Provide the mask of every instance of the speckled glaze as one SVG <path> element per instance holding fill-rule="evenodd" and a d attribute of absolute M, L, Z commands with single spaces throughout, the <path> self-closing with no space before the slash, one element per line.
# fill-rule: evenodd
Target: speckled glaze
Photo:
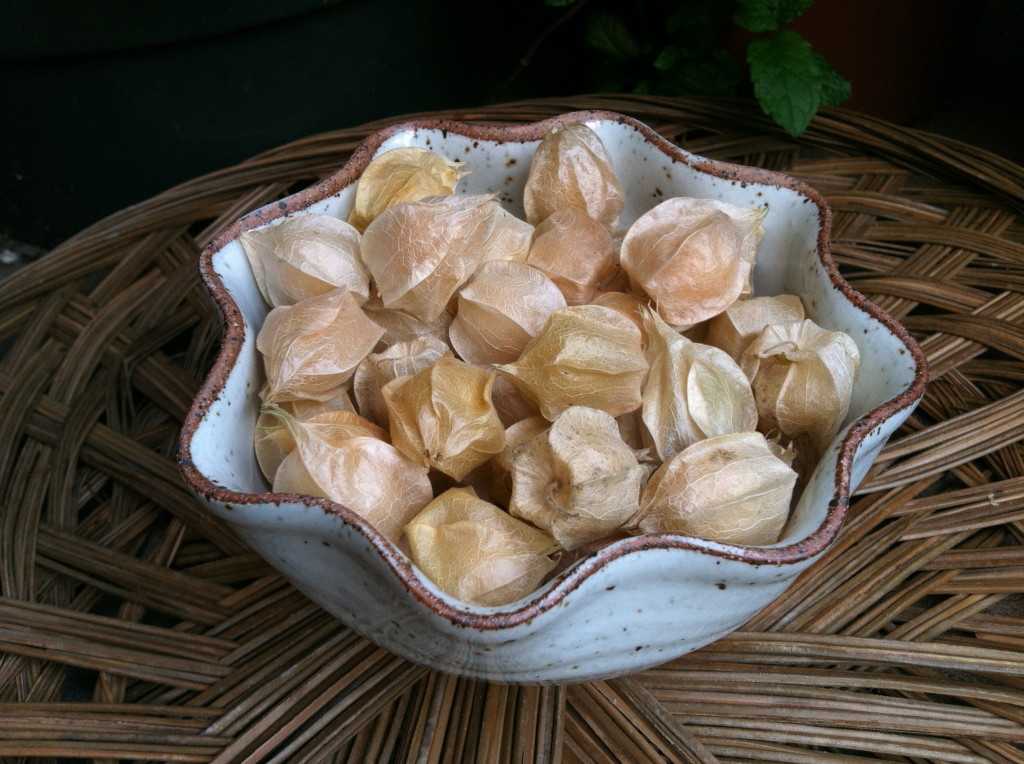
<path fill-rule="evenodd" d="M 218 237 L 201 257 L 201 277 L 225 319 L 221 354 L 197 396 L 180 437 L 179 462 L 185 481 L 198 498 L 306 595 L 359 633 L 406 658 L 450 673 L 502 682 L 563 683 L 597 679 L 641 670 L 687 653 L 736 629 L 776 597 L 831 544 L 843 520 L 850 495 L 883 445 L 919 402 L 926 382 L 925 362 L 919 348 L 900 325 L 842 281 L 828 252 L 830 213 L 821 195 L 793 178 L 764 170 L 716 162 L 682 151 L 644 125 L 622 115 L 605 112 L 575 112 L 530 125 L 480 126 L 432 119 L 399 124 L 369 136 L 339 172 L 304 191 L 246 215 Z M 862 364 L 847 425 L 810 479 L 781 541 L 767 548 L 745 547 L 674 535 L 641 536 L 612 543 L 568 570 L 531 597 L 501 608 L 469 607 L 444 595 L 420 575 L 403 554 L 348 509 L 323 499 L 269 493 L 251 449 L 261 376 L 254 340 L 267 312 L 237 238 L 240 232 L 309 211 L 347 217 L 358 177 L 374 154 L 400 146 L 422 146 L 465 161 L 474 171 L 463 179 L 459 193 L 497 193 L 509 211 L 522 215 L 522 191 L 535 145 L 553 126 L 572 121 L 587 122 L 607 145 L 627 194 L 623 227 L 666 197 L 700 196 L 769 209 L 754 271 L 757 294 L 794 293 L 802 296 L 810 317 L 823 326 L 848 332 L 861 348 Z"/>

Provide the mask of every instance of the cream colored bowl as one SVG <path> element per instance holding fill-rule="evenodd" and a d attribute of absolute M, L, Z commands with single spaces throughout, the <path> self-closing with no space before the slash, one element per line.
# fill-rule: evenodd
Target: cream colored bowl
<path fill-rule="evenodd" d="M 180 437 L 179 463 L 186 482 L 199 499 L 302 592 L 359 633 L 401 656 L 446 672 L 503 682 L 554 683 L 590 680 L 641 670 L 687 653 L 736 629 L 776 597 L 832 543 L 844 518 L 850 494 L 885 443 L 916 406 L 924 391 L 926 372 L 922 354 L 902 326 L 845 284 L 829 255 L 830 211 L 820 194 L 791 177 L 766 170 L 721 163 L 687 153 L 632 118 L 608 112 L 576 112 L 528 125 L 484 126 L 437 120 L 410 121 L 371 134 L 339 172 L 299 193 L 248 214 L 220 234 L 201 257 L 201 278 L 224 316 L 224 336 L 217 361 L 196 397 Z M 627 196 L 624 227 L 665 197 L 698 196 L 769 209 L 755 267 L 756 294 L 794 293 L 803 297 L 809 317 L 826 328 L 847 331 L 857 342 L 863 359 L 847 423 L 805 488 L 782 540 L 767 548 L 744 547 L 675 535 L 638 536 L 613 543 L 568 569 L 529 598 L 498 608 L 470 607 L 439 592 L 394 546 L 350 510 L 324 499 L 269 493 L 252 448 L 262 374 L 254 339 L 268 311 L 237 238 L 241 232 L 287 216 L 315 212 L 347 217 L 359 176 L 374 155 L 399 146 L 422 146 L 468 162 L 474 170 L 460 182 L 460 194 L 497 192 L 505 208 L 522 216 L 522 193 L 532 154 L 540 140 L 555 124 L 585 121 L 608 147 Z"/>

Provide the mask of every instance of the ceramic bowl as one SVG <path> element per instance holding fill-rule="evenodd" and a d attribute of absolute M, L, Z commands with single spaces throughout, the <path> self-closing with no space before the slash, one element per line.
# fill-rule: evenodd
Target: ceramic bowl
<path fill-rule="evenodd" d="M 225 320 L 220 352 L 188 415 L 179 443 L 179 461 L 185 480 L 198 499 L 307 596 L 363 636 L 408 659 L 450 673 L 503 683 L 569 683 L 635 672 L 687 653 L 736 629 L 774 599 L 830 546 L 843 522 L 849 497 L 886 441 L 914 409 L 925 389 L 925 363 L 918 347 L 898 323 L 847 285 L 829 255 L 830 211 L 822 196 L 801 182 L 775 172 L 714 161 L 688 153 L 632 118 L 608 112 L 573 112 L 533 124 L 486 126 L 439 120 L 420 120 L 393 125 L 369 136 L 337 173 L 294 195 L 254 211 L 223 231 L 201 257 L 201 276 Z M 575 564 L 527 599 L 502 607 L 470 607 L 438 591 L 393 545 L 344 506 L 309 496 L 271 494 L 256 463 L 252 445 L 262 379 L 254 338 L 268 312 L 237 237 L 244 231 L 308 211 L 347 217 L 359 176 L 374 155 L 399 146 L 421 146 L 467 162 L 474 170 L 460 182 L 460 193 L 496 193 L 509 211 L 522 215 L 522 193 L 532 155 L 540 139 L 553 127 L 573 120 L 588 123 L 608 147 L 627 196 L 623 227 L 661 200 L 674 196 L 698 196 L 769 209 L 756 259 L 756 294 L 796 293 L 804 299 L 809 317 L 825 327 L 850 333 L 860 348 L 862 363 L 846 426 L 808 481 L 782 540 L 768 547 L 746 547 L 676 535 L 640 536 L 617 541 Z"/>

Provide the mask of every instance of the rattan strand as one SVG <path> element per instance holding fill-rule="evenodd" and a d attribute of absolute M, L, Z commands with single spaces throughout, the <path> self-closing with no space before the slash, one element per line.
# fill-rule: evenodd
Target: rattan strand
<path fill-rule="evenodd" d="M 696 154 L 788 171 L 823 191 L 835 210 L 834 252 L 850 282 L 907 324 L 929 356 L 932 380 L 923 405 L 885 450 L 859 491 L 838 544 L 785 594 L 737 633 L 667 665 L 626 678 L 569 687 L 509 687 L 457 679 L 408 664 L 349 632 L 292 589 L 187 495 L 172 459 L 178 428 L 219 339 L 220 327 L 195 274 L 198 253 L 216 231 L 241 214 L 333 171 L 377 123 L 313 136 L 177 187 L 99 222 L 0 284 L 0 337 L 8 348 L 0 364 L 0 756 L 11 762 L 79 757 L 97 761 L 696 762 L 1024 762 L 1024 368 L 1024 169 L 973 147 L 840 110 L 826 110 L 799 140 L 787 138 L 745 103 L 622 96 L 580 96 L 449 111 L 429 115 L 494 122 L 529 122 L 569 110 L 599 108 L 631 114 Z"/>

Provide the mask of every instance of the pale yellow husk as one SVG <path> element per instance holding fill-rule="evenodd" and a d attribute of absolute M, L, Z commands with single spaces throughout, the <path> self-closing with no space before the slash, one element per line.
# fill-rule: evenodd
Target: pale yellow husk
<path fill-rule="evenodd" d="M 414 564 L 442 591 L 458 600 L 472 605 L 497 606 L 509 604 L 533 593 L 555 565 L 558 546 L 548 535 L 513 517 L 498 507 L 479 499 L 470 488 L 453 488 L 444 492 L 426 506 L 405 528 Z"/>

